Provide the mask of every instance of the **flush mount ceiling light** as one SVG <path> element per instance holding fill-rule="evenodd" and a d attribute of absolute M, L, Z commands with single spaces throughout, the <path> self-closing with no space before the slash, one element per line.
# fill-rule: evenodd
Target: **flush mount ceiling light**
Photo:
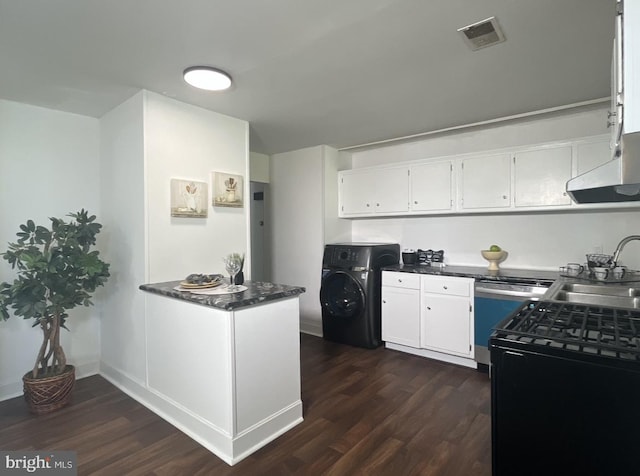
<path fill-rule="evenodd" d="M 197 88 L 213 91 L 218 91 L 228 89 L 231 85 L 231 77 L 223 71 L 207 66 L 194 66 L 184 70 L 183 75 L 186 82 L 191 85 Z"/>

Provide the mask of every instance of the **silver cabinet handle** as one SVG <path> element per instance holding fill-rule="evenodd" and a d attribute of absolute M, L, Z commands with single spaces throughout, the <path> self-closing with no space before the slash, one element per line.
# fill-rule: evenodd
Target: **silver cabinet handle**
<path fill-rule="evenodd" d="M 447 290 L 449 288 L 445 285 L 444 284 L 443 289 Z"/>
<path fill-rule="evenodd" d="M 427 305 L 427 310 L 431 310 L 432 309 L 428 306 Z"/>

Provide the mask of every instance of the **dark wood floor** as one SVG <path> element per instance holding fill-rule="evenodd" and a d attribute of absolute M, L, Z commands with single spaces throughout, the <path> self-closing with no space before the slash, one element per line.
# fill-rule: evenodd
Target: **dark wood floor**
<path fill-rule="evenodd" d="M 236 465 L 231 467 L 99 376 L 78 380 L 72 405 L 54 414 L 36 417 L 29 414 L 21 397 L 0 402 L 0 450 L 75 450 L 78 455 L 80 475 L 342 475 L 489 475 L 491 466 L 490 443 L 490 384 L 486 374 L 385 349 L 367 350 L 331 343 L 312 336 L 301 335 L 302 397 L 304 405 L 304 422 Z"/>

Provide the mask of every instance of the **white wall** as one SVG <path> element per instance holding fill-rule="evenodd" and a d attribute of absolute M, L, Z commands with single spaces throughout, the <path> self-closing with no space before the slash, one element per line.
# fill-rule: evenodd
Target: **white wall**
<path fill-rule="evenodd" d="M 566 140 L 580 137 L 607 134 L 607 105 L 599 107 L 580 108 L 557 113 L 500 123 L 481 128 L 475 128 L 460 132 L 454 132 L 433 136 L 426 139 L 352 152 L 353 167 L 355 168 L 436 157 L 477 152 L 503 148 L 520 146 L 558 140 Z"/>
<path fill-rule="evenodd" d="M 153 317 L 148 315 L 145 293 L 137 288 L 143 283 L 179 280 L 194 272 L 226 274 L 221 257 L 232 252 L 248 252 L 248 208 L 213 208 L 210 172 L 216 171 L 248 176 L 248 123 L 179 102 L 151 92 L 142 91 L 100 119 L 101 135 L 103 207 L 105 211 L 105 228 L 109 228 L 108 253 L 113 263 L 114 285 L 105 299 L 106 312 L 102 322 L 102 371 L 124 389 L 134 393 L 147 386 L 147 328 L 154 326 Z M 170 212 L 170 181 L 173 177 L 205 182 L 208 188 L 208 218 L 173 218 Z M 159 331 L 171 334 L 172 328 Z M 245 186 L 245 206 L 248 193 Z"/>
<path fill-rule="evenodd" d="M 254 152 L 250 152 L 250 181 L 265 183 L 270 183 L 269 168 L 269 156 L 264 154 Z"/>
<path fill-rule="evenodd" d="M 601 251 L 612 254 L 619 240 L 630 234 L 640 234 L 640 211 L 632 209 L 621 211 L 610 210 L 511 214 L 463 215 L 352 220 L 352 240 L 357 241 L 398 241 L 402 248 L 445 249 L 446 262 L 452 264 L 485 266 L 486 262 L 480 255 L 480 251 L 495 243 L 509 252 L 508 258 L 501 266 L 505 268 L 533 268 L 555 270 L 568 262 L 584 262 L 586 253 Z M 360 167 L 489 150 L 556 140 L 563 140 L 606 133 L 606 108 L 570 111 L 563 114 L 500 125 L 403 144 L 356 152 L 352 155 L 354 167 Z M 635 270 L 640 268 L 640 242 L 631 242 L 620 259 Z"/>
<path fill-rule="evenodd" d="M 271 246 L 272 279 L 275 283 L 304 286 L 306 291 L 300 298 L 301 329 L 315 327 L 315 334 L 320 321 L 319 294 L 324 232 L 323 227 L 324 216 L 323 199 L 323 173 L 322 146 L 317 146 L 271 156 L 270 166 L 271 212 L 272 236 L 270 240 Z"/>
<path fill-rule="evenodd" d="M 49 217 L 61 217 L 84 208 L 97 215 L 99 222 L 103 222 L 100 207 L 99 182 L 99 127 L 96 119 L 8 101 L 0 100 L 0 212 L 0 252 L 4 252 L 7 242 L 15 241 L 19 225 L 30 219 L 45 226 L 50 226 Z M 31 328 L 32 322 L 13 316 L 8 322 L 0 322 L 0 400 L 22 394 L 22 375 L 32 368 L 42 339 L 40 330 Z M 63 331 L 61 339 L 69 363 L 74 364 L 80 376 L 96 373 L 100 357 L 100 335 L 99 322 L 100 304 L 100 289 L 94 300 L 95 307 L 80 307 L 70 311 L 69 332 Z M 7 262 L 0 259 L 0 282 L 12 280 L 14 274 Z M 102 248 L 103 236 L 98 235 L 98 243 Z"/>
<path fill-rule="evenodd" d="M 147 202 L 149 269 L 148 278 L 152 283 L 180 279 L 191 273 L 226 273 L 222 258 L 232 252 L 245 253 L 247 266 L 250 262 L 248 243 L 249 183 L 248 123 L 234 118 L 176 101 L 154 93 L 146 92 L 145 113 L 145 142 Z M 209 184 L 209 203 L 212 198 L 211 175 L 213 171 L 235 174 L 243 176 L 244 208 L 213 207 L 209 205 L 207 219 L 170 217 L 170 179 L 175 178 L 202 181 Z"/>
<path fill-rule="evenodd" d="M 148 281 L 148 271 L 146 246 L 145 195 L 145 177 L 143 111 L 144 93 L 140 92 L 102 117 L 100 121 L 101 149 L 101 166 L 100 170 L 106 256 L 111 264 L 111 280 L 104 297 L 104 315 L 101 322 L 102 346 L 102 362 L 121 372 L 141 384 L 146 381 L 145 340 L 144 297 L 138 286 Z"/>
<path fill-rule="evenodd" d="M 317 146 L 271 156 L 270 175 L 272 229 L 271 244 L 272 280 L 277 283 L 305 286 L 306 292 L 300 297 L 301 331 L 316 335 L 322 335 L 322 322 L 319 298 L 324 243 L 350 240 L 351 222 L 337 219 L 337 171 L 350 167 L 350 156 L 327 146 Z"/>
<path fill-rule="evenodd" d="M 350 241 L 352 232 L 351 227 L 351 221 L 338 219 L 338 171 L 343 170 L 351 169 L 351 155 L 346 153 L 340 152 L 335 149 L 324 146 L 324 153 L 324 244 Z"/>

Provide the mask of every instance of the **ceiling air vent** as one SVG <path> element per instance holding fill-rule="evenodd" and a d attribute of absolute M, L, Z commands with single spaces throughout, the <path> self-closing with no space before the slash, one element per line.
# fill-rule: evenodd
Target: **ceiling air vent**
<path fill-rule="evenodd" d="M 505 41 L 505 37 L 495 17 L 491 17 L 486 19 L 461 28 L 457 30 L 462 36 L 466 44 L 474 51 L 486 47 Z"/>

